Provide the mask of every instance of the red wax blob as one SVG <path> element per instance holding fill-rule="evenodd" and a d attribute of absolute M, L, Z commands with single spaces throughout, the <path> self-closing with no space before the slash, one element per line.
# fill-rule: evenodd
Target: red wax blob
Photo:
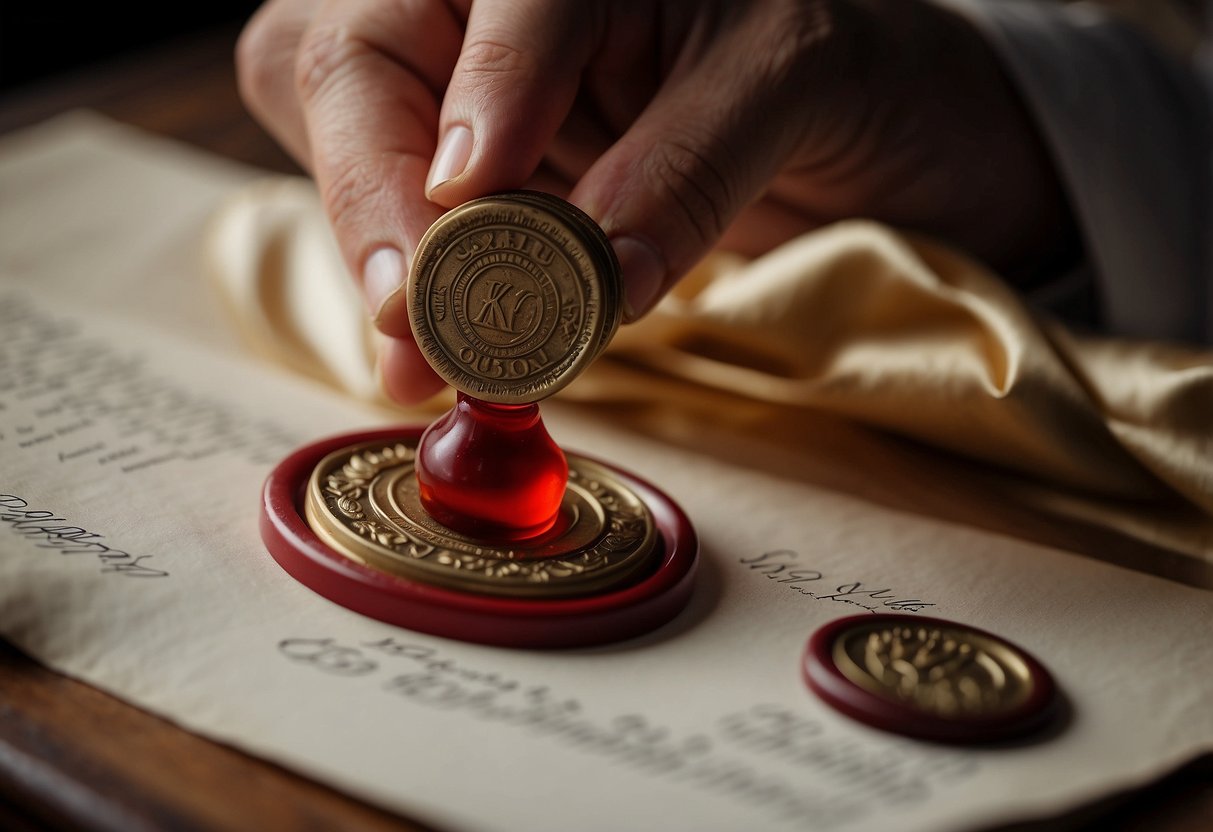
<path fill-rule="evenodd" d="M 460 393 L 455 407 L 427 427 L 417 447 L 416 467 L 421 503 L 434 519 L 453 530 L 487 540 L 521 540 L 547 532 L 555 523 L 568 481 L 568 465 L 564 455 L 544 428 L 537 404 L 512 405 L 488 403 Z"/>

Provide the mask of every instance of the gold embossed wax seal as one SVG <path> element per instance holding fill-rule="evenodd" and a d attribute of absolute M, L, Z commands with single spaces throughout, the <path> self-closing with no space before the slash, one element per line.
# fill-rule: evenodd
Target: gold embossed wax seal
<path fill-rule="evenodd" d="M 392 442 L 362 442 L 327 454 L 314 469 L 305 496 L 305 515 L 314 533 L 337 552 L 354 561 L 409 580 L 487 595 L 553 599 L 603 592 L 626 584 L 654 566 L 661 554 L 654 517 L 639 496 L 608 467 L 576 455 L 569 454 L 569 483 L 555 528 L 536 538 L 497 545 L 461 534 L 434 522 L 421 506 L 415 473 L 415 439 Z"/>
<path fill-rule="evenodd" d="M 988 741 L 1030 731 L 1051 718 L 1056 705 L 1055 686 L 1049 673 L 1025 651 L 1002 638 L 970 626 L 922 616 L 889 614 L 853 617 L 830 623 L 813 635 L 806 652 L 804 672 L 809 686 L 836 709 L 878 728 L 930 739 L 963 742 Z"/>
<path fill-rule="evenodd" d="M 410 274 L 408 291 L 411 325 L 419 348 L 439 375 L 457 389 L 479 399 L 504 404 L 521 404 L 541 400 L 569 384 L 605 347 L 622 319 L 622 289 L 618 264 L 606 236 L 589 217 L 561 199 L 537 192 L 515 191 L 475 200 L 445 213 L 420 241 Z"/>

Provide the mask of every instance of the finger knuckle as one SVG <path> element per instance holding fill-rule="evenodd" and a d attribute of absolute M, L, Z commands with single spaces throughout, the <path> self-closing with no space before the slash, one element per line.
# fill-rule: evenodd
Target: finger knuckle
<path fill-rule="evenodd" d="M 764 5 L 757 36 L 762 41 L 763 49 L 755 51 L 749 60 L 756 81 L 769 89 L 776 90 L 803 83 L 805 72 L 820 63 L 826 46 L 837 39 L 837 17 L 832 3 L 824 0 L 770 0 L 770 5 Z"/>
<path fill-rule="evenodd" d="M 724 231 L 736 197 L 736 189 L 732 184 L 735 178 L 730 166 L 695 148 L 705 146 L 703 139 L 692 141 L 670 138 L 655 147 L 649 155 L 648 173 L 666 190 L 671 205 L 676 207 L 681 219 L 702 246 L 708 246 L 715 242 Z M 723 148 L 723 143 L 709 139 L 709 143 Z M 728 157 L 722 152 L 720 157 Z"/>
<path fill-rule="evenodd" d="M 378 165 L 367 159 L 350 161 L 323 186 L 323 198 L 332 224 L 339 231 L 358 227 L 365 218 L 374 215 L 380 192 L 382 173 Z"/>
<path fill-rule="evenodd" d="M 344 71 L 365 52 L 366 46 L 345 28 L 338 26 L 330 26 L 309 31 L 301 41 L 294 66 L 294 82 L 301 98 L 306 102 L 317 98 L 330 80 Z"/>
<path fill-rule="evenodd" d="M 259 108 L 274 95 L 280 70 L 278 59 L 283 53 L 283 39 L 271 18 L 262 16 L 254 18 L 243 30 L 236 44 L 235 59 L 239 91 L 246 104 Z"/>
<path fill-rule="evenodd" d="M 540 62 L 538 56 L 532 52 L 510 44 L 505 39 L 480 37 L 465 44 L 461 56 L 461 71 L 467 79 L 467 87 L 489 97 L 504 88 L 538 79 L 540 75 Z"/>

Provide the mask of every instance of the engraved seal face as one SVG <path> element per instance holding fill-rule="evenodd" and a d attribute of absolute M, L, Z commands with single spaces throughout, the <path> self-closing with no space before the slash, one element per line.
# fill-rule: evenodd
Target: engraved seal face
<path fill-rule="evenodd" d="M 416 441 L 391 442 L 367 442 L 340 449 L 324 457 L 312 472 L 305 499 L 305 515 L 316 535 L 336 551 L 360 563 L 411 580 L 484 594 L 516 597 L 563 598 L 609 590 L 630 581 L 655 565 L 661 554 L 654 519 L 641 499 L 607 468 L 587 459 L 568 454 L 570 480 L 555 528 L 535 539 L 500 545 L 465 536 L 436 523 L 421 506 L 414 468 Z"/>
<path fill-rule="evenodd" d="M 888 622 L 857 626 L 845 632 L 834 642 L 833 656 L 835 663 L 847 678 L 881 696 L 942 717 L 995 714 L 1022 704 L 1031 688 L 1030 674 L 1018 653 L 1004 644 L 966 629 L 912 623 L 900 624 Z"/>
<path fill-rule="evenodd" d="M 619 325 L 622 305 L 619 269 L 609 242 L 593 222 L 574 207 L 550 195 L 521 191 L 475 200 L 446 213 L 429 230 L 420 242 L 409 279 L 410 316 L 414 335 L 423 354 L 442 378 L 459 390 L 486 401 L 510 404 L 533 402 L 557 392 L 582 371 L 605 346 Z"/>
<path fill-rule="evenodd" d="M 875 727 L 930 739 L 962 742 L 991 740 L 1026 732 L 1048 720 L 1056 704 L 1055 686 L 1048 672 L 1026 652 L 1002 639 L 978 629 L 937 619 L 908 615 L 869 615 L 835 621 L 814 634 L 805 656 L 805 674 L 808 685 L 830 705 Z"/>

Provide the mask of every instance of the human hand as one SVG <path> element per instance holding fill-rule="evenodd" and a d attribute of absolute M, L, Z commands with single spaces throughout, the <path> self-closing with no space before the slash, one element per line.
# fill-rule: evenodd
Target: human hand
<path fill-rule="evenodd" d="M 984 41 L 965 21 L 922 0 L 725 0 L 697 3 L 632 0 L 419 0 L 415 2 L 270 0 L 249 24 L 238 47 L 241 88 L 249 107 L 316 178 L 347 266 L 358 278 L 379 330 L 391 337 L 379 361 L 388 393 L 402 402 L 420 401 L 443 386 L 412 342 L 402 286 L 416 242 L 443 209 L 489 193 L 526 186 L 565 196 L 596 220 L 611 240 L 624 272 L 626 321 L 642 316 L 714 244 L 755 255 L 820 224 L 851 216 L 865 216 L 946 239 L 1009 274 L 1028 272 L 1065 249 L 1074 234 L 1065 199 L 1033 126 Z"/>

